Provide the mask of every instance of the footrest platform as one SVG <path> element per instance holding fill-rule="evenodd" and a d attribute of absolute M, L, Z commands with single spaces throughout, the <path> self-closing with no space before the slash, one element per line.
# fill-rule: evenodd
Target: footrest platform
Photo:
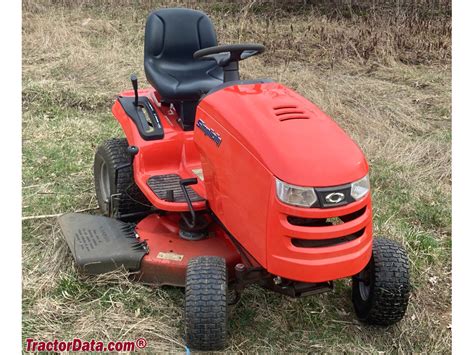
<path fill-rule="evenodd" d="M 173 196 L 174 200 L 171 202 L 186 202 L 183 192 L 180 185 L 180 176 L 176 174 L 167 174 L 163 175 L 158 175 L 150 177 L 147 182 L 148 185 L 158 198 L 164 200 L 168 200 L 168 191 L 173 191 Z M 193 190 L 191 186 L 186 186 L 186 189 L 190 198 L 191 202 L 203 201 L 204 199 Z"/>

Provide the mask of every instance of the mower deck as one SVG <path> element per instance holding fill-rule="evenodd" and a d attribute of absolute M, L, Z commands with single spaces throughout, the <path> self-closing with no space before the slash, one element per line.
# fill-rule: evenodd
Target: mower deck
<path fill-rule="evenodd" d="M 179 215 L 160 216 L 157 214 L 152 214 L 139 222 L 135 229 L 141 240 L 147 243 L 149 250 L 149 254 L 145 255 L 141 263 L 140 273 L 135 277 L 141 281 L 148 284 L 161 285 L 185 286 L 185 282 L 186 268 L 190 259 L 198 256 L 207 255 L 212 255 L 220 257 L 226 260 L 228 270 L 233 270 L 234 266 L 241 261 L 240 255 L 233 244 L 222 230 L 215 225 L 210 225 L 208 236 L 200 240 L 192 241 L 182 239 L 179 235 Z"/>
<path fill-rule="evenodd" d="M 140 221 L 136 226 L 111 218 L 101 216 L 78 213 L 70 213 L 60 217 L 59 222 L 73 256 L 80 269 L 87 274 L 100 274 L 123 268 L 132 272 L 138 272 L 132 276 L 142 282 L 155 285 L 168 285 L 184 287 L 186 270 L 189 260 L 195 257 L 209 254 L 225 258 L 229 270 L 233 270 L 234 266 L 242 260 L 234 245 L 217 225 L 211 225 L 208 229 L 208 236 L 200 240 L 192 241 L 182 239 L 179 234 L 179 215 L 163 216 L 152 214 Z"/>

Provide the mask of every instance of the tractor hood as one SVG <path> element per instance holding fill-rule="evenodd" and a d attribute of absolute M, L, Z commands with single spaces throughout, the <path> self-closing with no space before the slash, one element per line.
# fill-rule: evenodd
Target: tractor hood
<path fill-rule="evenodd" d="M 313 104 L 294 91 L 280 84 L 274 83 L 263 83 L 261 84 L 244 84 L 225 87 L 206 96 L 200 103 L 200 108 L 215 119 L 222 126 L 213 128 L 219 134 L 219 129 L 224 129 L 233 136 L 275 176 L 281 180 L 294 185 L 302 186 L 323 187 L 340 185 L 356 181 L 368 173 L 368 165 L 362 152 L 357 145 L 332 119 Z"/>

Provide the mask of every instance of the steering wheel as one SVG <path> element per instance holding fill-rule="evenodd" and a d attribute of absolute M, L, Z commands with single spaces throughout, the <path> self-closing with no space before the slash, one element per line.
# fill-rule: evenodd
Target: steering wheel
<path fill-rule="evenodd" d="M 230 45 L 222 45 L 205 48 L 194 52 L 193 57 L 194 59 L 209 60 L 214 60 L 219 66 L 224 67 L 228 66 L 231 62 L 237 62 L 248 58 L 255 55 L 263 53 L 265 49 L 264 45 L 258 44 L 232 44 Z"/>

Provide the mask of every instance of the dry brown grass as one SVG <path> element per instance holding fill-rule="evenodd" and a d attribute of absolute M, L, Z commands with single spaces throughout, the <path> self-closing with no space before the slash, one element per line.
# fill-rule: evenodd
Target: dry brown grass
<path fill-rule="evenodd" d="M 68 1 L 23 1 L 23 209 L 26 216 L 58 213 L 95 207 L 91 163 L 95 148 L 102 140 L 122 134 L 109 113 L 115 94 L 129 87 L 128 76 L 137 72 L 142 86 L 146 85 L 142 68 L 143 27 L 147 12 L 154 7 L 186 5 L 203 9 L 213 17 L 221 44 L 242 41 L 264 42 L 269 50 L 263 55 L 242 64 L 243 77 L 271 77 L 297 90 L 332 116 L 361 145 L 371 164 L 376 232 L 401 241 L 410 253 L 414 289 L 407 316 L 399 325 L 387 329 L 367 328 L 356 321 L 352 312 L 347 281 L 338 283 L 335 292 L 317 297 L 291 300 L 254 287 L 246 292 L 240 305 L 232 311 L 230 351 L 257 352 L 357 351 L 362 352 L 388 351 L 449 352 L 451 344 L 451 323 L 450 136 L 450 20 L 449 9 L 419 1 L 417 8 L 404 0 L 398 9 L 385 3 L 377 10 L 367 0 L 348 7 L 346 2 L 313 1 L 285 3 L 276 1 L 222 2 L 145 1 L 138 4 L 126 1 L 75 1 L 73 8 Z M 55 219 L 25 220 L 23 238 L 23 336 L 40 339 L 73 338 L 112 340 L 146 337 L 152 351 L 182 351 L 182 293 L 174 288 L 153 289 L 131 282 L 121 273 L 89 278 L 78 275 Z"/>

